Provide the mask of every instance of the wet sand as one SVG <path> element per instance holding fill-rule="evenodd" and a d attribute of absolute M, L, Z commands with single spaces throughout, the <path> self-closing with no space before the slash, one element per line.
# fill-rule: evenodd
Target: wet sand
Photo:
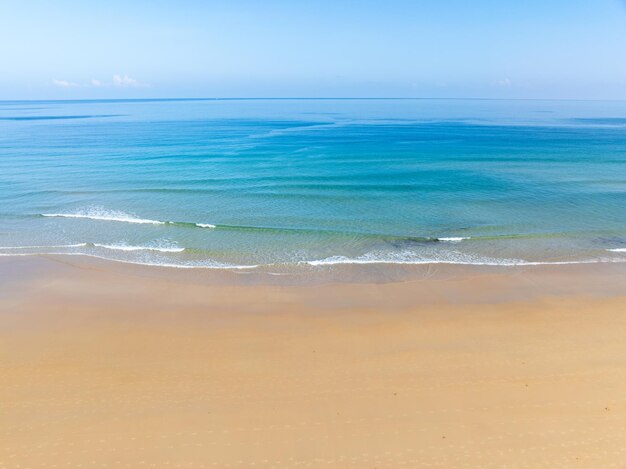
<path fill-rule="evenodd" d="M 288 285 L 249 280 L 247 276 L 214 273 L 207 279 L 195 273 L 132 268 L 104 262 L 43 258 L 0 258 L 0 468 L 145 467 L 336 467 L 373 468 L 414 467 L 625 467 L 626 440 L 626 266 L 612 265 L 477 269 L 448 266 L 418 270 L 409 281 L 386 283 L 359 282 Z"/>

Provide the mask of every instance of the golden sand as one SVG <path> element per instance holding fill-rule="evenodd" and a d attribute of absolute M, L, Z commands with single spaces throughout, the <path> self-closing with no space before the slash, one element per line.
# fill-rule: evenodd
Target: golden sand
<path fill-rule="evenodd" d="M 64 265 L 53 259 L 1 259 L 0 268 L 0 468 L 149 467 L 265 468 L 318 467 L 356 468 L 435 467 L 626 467 L 626 289 L 626 268 L 492 270 L 473 275 L 467 268 L 426 279 L 384 284 L 325 284 L 293 286 L 204 282 L 182 279 L 102 265 Z"/>

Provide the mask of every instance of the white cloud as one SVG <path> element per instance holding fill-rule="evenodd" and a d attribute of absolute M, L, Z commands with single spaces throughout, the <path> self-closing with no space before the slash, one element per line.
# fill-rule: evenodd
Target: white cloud
<path fill-rule="evenodd" d="M 55 86 L 57 86 L 65 88 L 70 88 L 76 87 L 80 86 L 76 83 L 65 80 L 59 80 L 55 79 L 52 81 Z"/>
<path fill-rule="evenodd" d="M 126 75 L 121 75 L 115 74 L 117 75 L 113 75 L 113 85 L 120 87 L 143 87 L 148 85 L 142 83 L 137 80 Z"/>
<path fill-rule="evenodd" d="M 512 85 L 512 83 L 510 79 L 508 78 L 503 78 L 505 79 L 496 80 L 494 83 L 496 86 L 507 87 Z"/>
<path fill-rule="evenodd" d="M 132 88 L 145 87 L 149 87 L 149 85 L 141 82 L 127 75 L 122 75 L 116 74 L 112 76 L 111 81 L 104 81 L 94 78 L 82 84 L 65 80 L 61 80 L 55 79 L 51 82 L 56 86 L 64 88 L 89 87 L 99 88 L 114 87 Z"/>

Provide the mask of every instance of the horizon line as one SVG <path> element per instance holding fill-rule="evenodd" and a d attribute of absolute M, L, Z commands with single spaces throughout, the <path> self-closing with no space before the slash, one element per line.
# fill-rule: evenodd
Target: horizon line
<path fill-rule="evenodd" d="M 163 98 L 101 98 L 47 99 L 0 99 L 0 103 L 48 102 L 81 102 L 85 103 L 90 102 L 148 102 L 171 101 L 231 101 L 294 100 L 386 100 L 450 100 L 497 101 L 587 101 L 591 102 L 622 101 L 626 101 L 626 98 L 516 98 L 463 97 L 165 97 Z"/>

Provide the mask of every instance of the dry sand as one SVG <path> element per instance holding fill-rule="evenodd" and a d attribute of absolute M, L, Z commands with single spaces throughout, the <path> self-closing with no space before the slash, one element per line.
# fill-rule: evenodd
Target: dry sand
<path fill-rule="evenodd" d="M 349 283 L 291 286 L 190 281 L 190 276 L 153 275 L 154 271 L 125 269 L 106 263 L 61 264 L 57 258 L 0 259 L 0 468 L 149 467 L 165 468 L 330 467 L 346 468 L 443 467 L 626 467 L 626 266 L 475 270 L 450 266 L 420 280 L 382 284 Z"/>

